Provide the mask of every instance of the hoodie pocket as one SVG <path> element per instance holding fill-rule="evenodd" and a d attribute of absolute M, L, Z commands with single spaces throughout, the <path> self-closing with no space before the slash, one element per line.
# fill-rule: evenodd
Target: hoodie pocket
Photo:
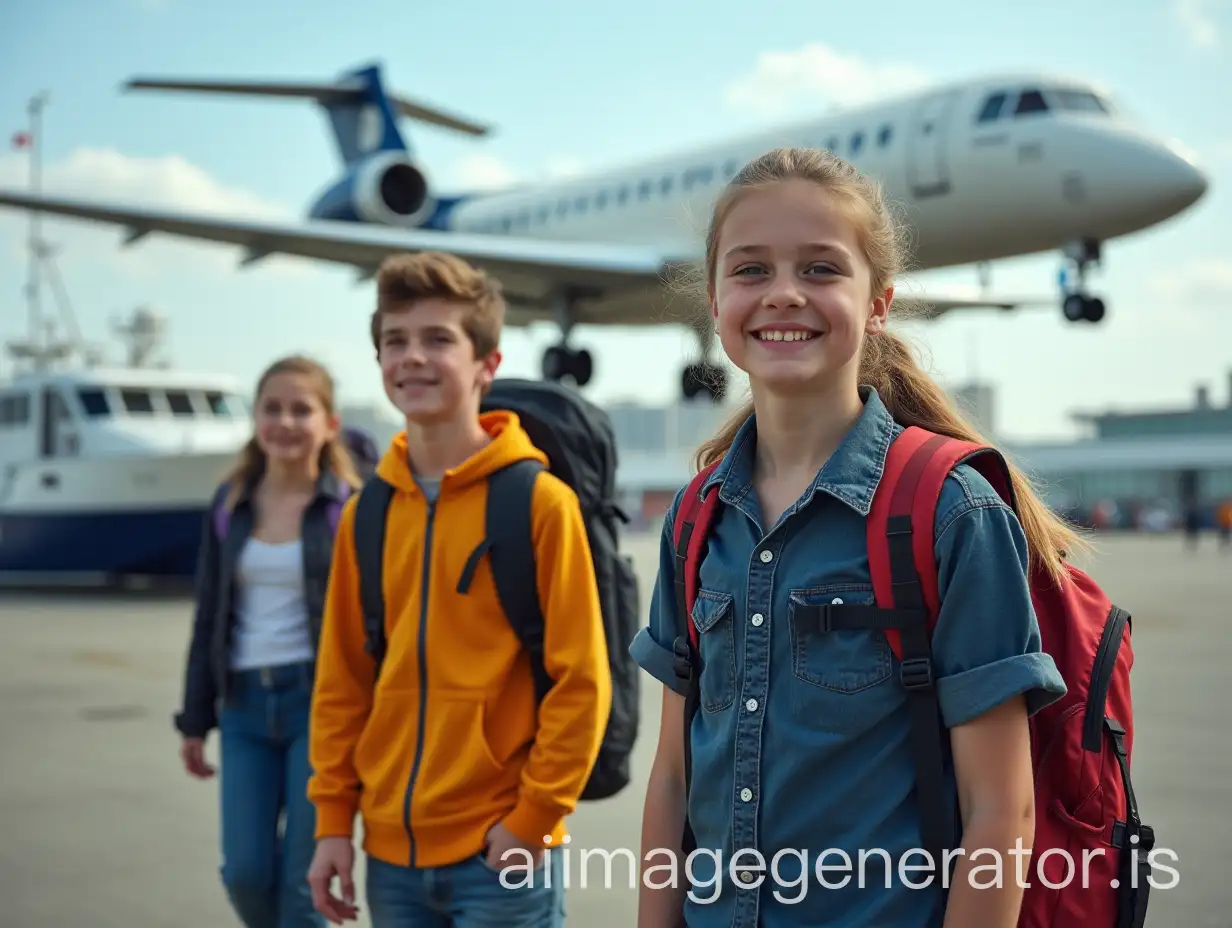
<path fill-rule="evenodd" d="M 511 787 L 516 788 L 516 771 L 510 773 L 494 754 L 487 734 L 488 710 L 485 701 L 479 695 L 446 693 L 430 695 L 420 762 L 413 787 L 414 804 L 433 819 L 442 820 L 466 816 L 477 802 L 482 803 Z"/>

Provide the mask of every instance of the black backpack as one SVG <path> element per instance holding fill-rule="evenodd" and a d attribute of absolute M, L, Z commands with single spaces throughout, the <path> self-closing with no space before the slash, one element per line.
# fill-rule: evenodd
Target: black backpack
<path fill-rule="evenodd" d="M 640 710 L 640 673 L 628 650 L 640 619 L 640 602 L 636 575 L 630 558 L 619 551 L 619 522 L 629 522 L 615 500 L 616 451 L 614 433 L 606 413 L 571 389 L 551 382 L 501 378 L 494 382 L 481 411 L 514 411 L 533 444 L 549 457 L 549 471 L 569 485 L 578 496 L 588 535 L 605 629 L 612 682 L 612 706 L 599 754 L 581 800 L 599 800 L 615 795 L 631 782 L 630 757 L 638 733 Z M 487 554 L 502 608 L 529 655 L 539 699 L 553 686 L 543 662 L 543 618 L 534 579 L 537 575 L 531 538 L 531 506 L 533 485 L 543 466 L 537 461 L 523 459 L 490 475 L 485 539 L 471 556 L 459 580 L 459 592 L 466 592 L 477 560 Z M 386 514 L 395 490 L 375 474 L 365 483 L 357 502 L 354 532 L 368 650 L 379 666 L 385 654 L 382 566 Z"/>

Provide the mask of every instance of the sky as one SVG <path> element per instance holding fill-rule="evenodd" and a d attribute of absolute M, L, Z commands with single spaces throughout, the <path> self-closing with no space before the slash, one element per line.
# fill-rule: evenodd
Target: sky
<path fill-rule="evenodd" d="M 959 314 L 910 330 L 927 366 L 947 385 L 978 377 L 997 388 L 996 431 L 1021 442 L 1073 437 L 1076 411 L 1188 406 L 1198 385 L 1209 385 L 1213 402 L 1228 402 L 1232 360 L 1232 0 L 1103 0 L 979 5 L 966 0 L 865 4 L 779 0 L 761 10 L 732 0 L 627 0 L 619 6 L 540 0 L 454 0 L 446 5 L 357 0 L 346 5 L 320 0 L 0 0 L 0 187 L 25 187 L 29 159 L 6 141 L 27 128 L 26 101 L 41 90 L 51 93 L 41 135 L 44 191 L 239 216 L 296 220 L 341 171 L 323 115 L 309 102 L 121 92 L 120 84 L 134 75 L 326 80 L 360 64 L 382 62 L 390 88 L 494 125 L 494 134 L 479 140 L 412 123 L 402 124 L 434 182 L 443 188 L 530 181 L 598 169 L 939 82 L 1004 70 L 1043 69 L 1099 82 L 1141 125 L 1194 151 L 1212 186 L 1198 206 L 1158 227 L 1108 244 L 1090 285 L 1109 305 L 1100 326 L 1068 324 L 1054 305 L 1017 314 Z M 146 305 L 168 320 L 166 357 L 174 366 L 232 374 L 249 389 L 263 366 L 280 354 L 305 350 L 331 365 L 346 402 L 385 403 L 366 332 L 374 291 L 348 270 L 279 257 L 240 271 L 236 248 L 153 237 L 125 250 L 120 229 L 46 220 L 43 234 L 57 246 L 55 265 L 82 336 L 120 357 L 113 324 Z M 578 329 L 572 339 L 595 354 L 597 373 L 585 393 L 599 401 L 672 402 L 678 397 L 680 368 L 696 351 L 696 339 L 679 329 Z M 0 210 L 0 340 L 26 338 L 27 217 Z M 997 262 L 991 271 L 994 290 L 1038 294 L 1054 291 L 1061 257 L 1049 254 Z M 503 374 L 538 377 L 540 352 L 559 337 L 553 326 L 505 330 Z M 913 275 L 908 285 L 975 285 L 974 267 Z M 55 291 L 44 288 L 44 308 L 56 311 Z"/>

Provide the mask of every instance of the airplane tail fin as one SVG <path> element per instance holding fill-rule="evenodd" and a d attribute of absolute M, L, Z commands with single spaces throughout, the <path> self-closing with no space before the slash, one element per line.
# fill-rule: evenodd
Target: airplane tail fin
<path fill-rule="evenodd" d="M 386 93 L 379 65 L 372 65 L 342 75 L 338 81 L 330 83 L 134 78 L 124 85 L 127 90 L 162 90 L 265 97 L 281 97 L 313 100 L 324 109 L 330 121 L 340 157 L 349 169 L 375 152 L 395 151 L 410 153 L 410 149 L 397 126 L 397 116 L 404 116 L 417 121 L 466 134 L 481 136 L 490 132 L 489 127 L 411 99 Z"/>

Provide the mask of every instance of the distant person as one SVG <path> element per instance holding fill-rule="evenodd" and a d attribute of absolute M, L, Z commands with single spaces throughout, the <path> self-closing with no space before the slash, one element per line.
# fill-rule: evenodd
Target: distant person
<path fill-rule="evenodd" d="M 340 437 L 333 382 L 325 368 L 307 358 L 287 357 L 273 363 L 258 380 L 254 408 L 255 432 L 213 499 L 205 520 L 196 588 L 196 611 L 188 657 L 182 709 L 176 717 L 184 768 L 194 777 L 210 779 L 216 769 L 205 760 L 205 737 L 217 726 L 220 736 L 222 881 L 240 921 L 248 928 L 306 928 L 325 924 L 313 907 L 306 876 L 314 848 L 315 815 L 306 793 L 309 774 L 308 729 L 316 650 L 337 521 L 343 502 L 361 482 Z M 285 817 L 285 834 L 279 834 L 279 817 Z"/>
<path fill-rule="evenodd" d="M 538 576 L 527 577 L 544 611 L 543 662 L 554 682 L 538 707 L 531 666 L 500 604 L 482 547 L 490 479 L 495 471 L 520 460 L 548 461 L 510 411 L 478 411 L 499 365 L 504 299 L 488 277 L 454 256 L 430 253 L 389 258 L 379 270 L 371 334 L 386 394 L 406 419 L 378 465 L 377 476 L 389 487 L 388 508 L 373 510 L 377 523 L 358 524 L 357 509 L 378 496 L 359 495 L 343 509 L 328 595 L 311 723 L 313 777 L 308 792 L 317 809 L 317 851 L 309 874 L 316 906 L 333 924 L 356 918 L 353 833 L 358 813 L 363 825 L 368 910 L 374 928 L 437 926 L 553 928 L 563 924 L 563 855 L 544 851 L 559 846 L 599 752 L 609 714 L 612 686 L 600 603 L 585 524 L 575 491 L 550 472 L 540 472 L 533 485 L 532 524 Z M 382 534 L 387 567 L 379 592 L 385 650 L 369 651 L 356 545 L 373 541 Z"/>
<path fill-rule="evenodd" d="M 1232 498 L 1224 500 L 1216 509 L 1216 524 L 1219 535 L 1221 548 L 1226 549 L 1232 548 Z"/>
<path fill-rule="evenodd" d="M 789 149 L 769 152 L 744 167 L 718 199 L 704 251 L 709 320 L 727 357 L 750 376 L 752 400 L 699 451 L 699 466 L 721 461 L 710 478 L 717 508 L 691 616 L 679 614 L 681 574 L 673 533 L 683 493 L 677 495 L 662 530 L 658 577 L 647 624 L 630 649 L 663 687 L 662 723 L 643 813 L 642 850 L 647 860 L 637 916 L 639 928 L 701 928 L 876 925 L 888 928 L 938 928 L 945 925 L 1015 926 L 1024 894 L 1017 880 L 968 879 L 967 867 L 986 865 L 980 857 L 958 856 L 945 901 L 939 871 L 902 873 L 925 862 L 907 852 L 922 845 L 910 703 L 876 612 L 864 616 L 865 628 L 828 628 L 825 607 L 871 605 L 875 590 L 866 547 L 866 522 L 891 442 L 908 423 L 960 438 L 980 440 L 887 324 L 901 257 L 896 227 L 877 187 L 827 151 Z M 1015 473 L 1014 488 L 1026 527 L 982 475 L 962 464 L 944 477 L 934 534 L 942 605 L 932 644 L 932 665 L 952 763 L 940 785 L 960 819 L 962 848 L 1000 850 L 1000 873 L 1012 873 L 1016 841 L 1030 850 L 1035 832 L 1030 716 L 1068 692 L 1053 659 L 1043 652 L 1027 581 L 1028 564 L 1056 573 L 1076 536 Z M 698 852 L 668 886 L 662 850 L 681 847 L 685 807 L 685 702 L 675 643 L 686 640 L 686 622 L 696 627 L 701 657 L 697 710 L 691 730 L 690 823 Z"/>

